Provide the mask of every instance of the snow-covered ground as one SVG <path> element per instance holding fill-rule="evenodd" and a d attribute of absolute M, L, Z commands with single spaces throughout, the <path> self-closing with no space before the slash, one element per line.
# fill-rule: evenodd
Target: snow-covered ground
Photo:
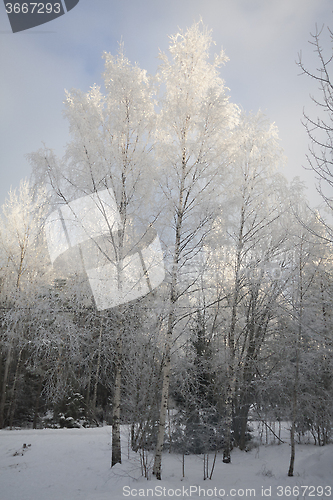
<path fill-rule="evenodd" d="M 232 451 L 232 464 L 223 464 L 220 454 L 218 455 L 212 480 L 203 480 L 203 456 L 185 456 L 185 478 L 182 477 L 182 455 L 165 454 L 163 458 L 163 480 L 158 482 L 154 477 L 149 481 L 141 476 L 139 455 L 128 451 L 126 428 L 123 434 L 123 463 L 110 469 L 111 448 L 110 443 L 110 427 L 82 429 L 5 430 L 0 430 L 0 500 L 114 500 L 140 498 L 220 498 L 224 497 L 237 498 L 250 497 L 278 499 L 293 498 L 333 498 L 333 445 L 319 447 L 309 444 L 297 445 L 294 477 L 287 477 L 290 453 L 290 447 L 288 443 L 277 445 L 262 445 L 248 452 Z M 213 453 L 209 458 L 209 470 L 213 461 Z"/>

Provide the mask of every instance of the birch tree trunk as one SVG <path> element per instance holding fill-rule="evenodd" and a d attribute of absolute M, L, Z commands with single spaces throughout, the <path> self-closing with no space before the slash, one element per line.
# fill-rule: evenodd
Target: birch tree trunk
<path fill-rule="evenodd" d="M 39 379 L 37 391 L 37 395 L 34 406 L 34 412 L 33 425 L 33 429 L 37 429 L 38 415 L 39 408 L 41 395 L 42 391 L 43 383 L 43 378 L 41 374 Z"/>
<path fill-rule="evenodd" d="M 227 356 L 227 369 L 228 383 L 226 401 L 225 427 L 223 456 L 223 463 L 231 463 L 231 437 L 233 418 L 233 407 L 236 384 L 236 355 L 235 334 L 237 318 L 237 308 L 239 299 L 240 287 L 240 273 L 242 256 L 244 219 L 245 210 L 243 206 L 241 212 L 240 227 L 238 236 L 237 251 L 235 266 L 234 290 L 232 302 L 232 309 L 230 325 L 226 340 Z"/>
<path fill-rule="evenodd" d="M 121 463 L 121 442 L 120 429 L 121 395 L 122 366 L 122 331 L 118 330 L 116 341 L 115 364 L 115 383 L 113 400 L 112 421 L 112 449 L 111 468 L 118 463 Z"/>
<path fill-rule="evenodd" d="M 5 366 L 3 378 L 2 389 L 1 393 L 0 414 L 0 428 L 4 428 L 4 413 L 6 400 L 7 392 L 7 386 L 9 369 L 11 361 L 11 357 L 12 345 L 10 344 L 8 349 Z"/>
<path fill-rule="evenodd" d="M 22 351 L 22 347 L 19 352 L 15 373 L 13 385 L 12 389 L 12 393 L 11 397 L 8 411 L 9 423 L 10 429 L 12 429 L 14 416 L 17 397 L 16 396 L 18 379 L 20 370 Z"/>
<path fill-rule="evenodd" d="M 100 331 L 98 343 L 98 354 L 96 371 L 94 389 L 93 394 L 92 407 L 94 413 L 96 410 L 97 395 L 97 391 L 99 379 L 100 364 L 101 356 L 101 345 L 103 326 L 103 320 L 101 317 L 100 322 Z"/>
<path fill-rule="evenodd" d="M 161 481 L 161 467 L 165 428 L 168 405 L 169 386 L 170 380 L 171 352 L 175 314 L 175 307 L 177 299 L 177 276 L 180 254 L 180 248 L 183 214 L 184 190 L 186 163 L 185 151 L 183 152 L 182 165 L 182 176 L 179 197 L 179 201 L 177 209 L 177 216 L 174 258 L 172 273 L 170 296 L 170 308 L 168 320 L 168 325 L 165 349 L 165 355 L 162 376 L 162 389 L 160 410 L 158 431 L 154 463 L 153 472 L 157 479 Z"/>
<path fill-rule="evenodd" d="M 164 364 L 162 374 L 162 385 L 161 402 L 159 418 L 158 431 L 155 454 L 153 473 L 156 477 L 156 479 L 161 480 L 161 474 L 162 456 L 167 412 L 168 406 L 169 387 L 170 377 L 171 357 L 172 335 L 173 313 L 170 311 L 169 322 L 166 343 Z"/>
<path fill-rule="evenodd" d="M 301 338 L 302 332 L 303 301 L 303 236 L 302 234 L 301 239 L 299 260 L 298 273 L 298 281 L 299 279 L 298 288 L 299 297 L 298 310 L 298 329 L 296 334 L 295 345 L 295 376 L 293 388 L 292 403 L 292 414 L 291 437 L 291 454 L 288 475 L 291 478 L 294 474 L 295 450 L 295 433 L 296 429 L 297 407 L 297 400 L 299 380 L 299 343 Z"/>
<path fill-rule="evenodd" d="M 119 305 L 117 313 L 118 315 L 115 356 L 115 381 L 112 414 L 112 448 L 111 467 L 121 462 L 121 430 L 120 426 L 121 406 L 122 365 L 122 347 L 124 326 L 125 310 L 125 305 Z M 121 201 L 119 210 L 122 220 L 122 226 L 118 233 L 119 239 L 117 253 L 118 287 L 121 293 L 123 286 L 123 265 L 124 243 L 124 237 L 127 217 L 126 206 L 126 178 L 123 172 L 122 179 L 122 190 Z"/>

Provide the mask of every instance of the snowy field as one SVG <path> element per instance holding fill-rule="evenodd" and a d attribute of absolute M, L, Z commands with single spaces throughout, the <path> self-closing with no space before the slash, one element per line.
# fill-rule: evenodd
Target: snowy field
<path fill-rule="evenodd" d="M 126 428 L 123 435 L 123 463 L 110 470 L 111 447 L 110 442 L 110 427 L 79 429 L 9 430 L 0 430 L 0 500 L 117 500 L 129 498 L 221 498 L 268 497 L 273 499 L 286 498 L 333 498 L 333 445 L 319 447 L 309 444 L 297 445 L 294 477 L 287 478 L 290 453 L 290 447 L 288 443 L 277 445 L 262 445 L 248 452 L 232 451 L 232 464 L 223 464 L 219 454 L 212 479 L 203 480 L 203 456 L 185 456 L 185 478 L 182 477 L 182 456 L 165 453 L 163 460 L 162 481 L 144 479 L 141 475 L 140 459 L 138 454 L 129 453 Z M 213 461 L 213 453 L 209 458 L 209 471 Z"/>

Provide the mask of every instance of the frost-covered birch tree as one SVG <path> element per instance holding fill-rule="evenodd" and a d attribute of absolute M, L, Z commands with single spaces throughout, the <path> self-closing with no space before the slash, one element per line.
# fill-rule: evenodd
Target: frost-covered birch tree
<path fill-rule="evenodd" d="M 226 149 L 233 128 L 238 120 L 238 108 L 229 102 L 225 85 L 219 74 L 219 68 L 227 59 L 223 51 L 210 60 L 209 51 L 212 44 L 211 33 L 200 23 L 196 23 L 185 32 L 180 32 L 170 38 L 169 52 L 170 58 L 165 54 L 160 54 L 161 64 L 158 75 L 163 92 L 160 102 L 160 112 L 157 131 L 157 142 L 156 149 L 158 157 L 160 196 L 163 206 L 163 216 L 167 226 L 163 234 L 167 250 L 167 259 L 169 263 L 169 309 L 165 329 L 165 344 L 161 401 L 158 433 L 153 472 L 157 479 L 161 479 L 161 464 L 168 400 L 171 358 L 175 327 L 179 321 L 179 304 L 191 285 L 182 283 L 181 273 L 194 262 L 194 257 L 199 253 L 219 206 L 219 197 L 222 191 L 227 170 Z"/>
<path fill-rule="evenodd" d="M 327 41 L 330 46 L 328 53 L 325 49 L 325 37 L 324 26 L 320 29 L 316 26 L 315 32 L 311 36 L 310 42 L 317 57 L 318 68 L 311 70 L 304 61 L 301 54 L 299 56 L 298 65 L 302 71 L 302 74 L 306 75 L 318 85 L 319 94 L 311 95 L 311 100 L 315 104 L 317 116 L 314 116 L 314 112 L 304 111 L 303 115 L 304 119 L 303 121 L 309 140 L 309 152 L 307 156 L 308 164 L 315 174 L 318 183 L 317 188 L 331 217 L 333 210 L 333 200 L 332 196 L 333 180 L 333 128 L 332 124 L 333 112 L 333 87 L 332 72 L 333 50 L 333 33 L 328 26 L 326 33 Z M 332 224 L 330 220 L 327 223 L 323 217 L 321 222 L 325 228 L 325 233 L 320 236 L 332 241 L 333 237 Z"/>
<path fill-rule="evenodd" d="M 46 214 L 45 197 L 43 190 L 37 190 L 34 194 L 28 182 L 22 181 L 18 190 L 10 191 L 9 195 L 1 209 L 0 228 L 1 289 L 0 294 L 2 314 L 1 354 L 5 362 L 2 380 L 0 411 L 0 428 L 4 423 L 4 411 L 7 395 L 9 370 L 13 360 L 14 348 L 18 348 L 16 359 L 17 366 L 15 372 L 18 375 L 25 338 L 24 318 L 29 307 L 33 307 L 40 288 L 45 281 L 47 258 L 46 249 L 41 228 Z M 12 395 L 15 391 L 17 377 L 15 375 Z"/>
<path fill-rule="evenodd" d="M 96 295 L 101 303 L 100 309 L 116 308 L 112 311 L 117 324 L 116 349 L 114 360 L 115 379 L 114 388 L 112 432 L 112 455 L 111 466 L 121 462 L 120 433 L 121 380 L 122 362 L 122 344 L 123 332 L 126 327 L 127 308 L 125 294 L 127 289 L 130 301 L 132 296 L 128 282 L 137 278 L 130 275 L 135 246 L 151 239 L 151 230 L 146 229 L 153 220 L 147 214 L 147 204 L 154 191 L 148 188 L 154 176 L 154 165 L 151 153 L 153 128 L 155 121 L 152 81 L 138 66 L 131 65 L 121 47 L 116 57 L 104 52 L 105 65 L 104 82 L 106 91 L 104 96 L 96 84 L 87 93 L 74 89 L 66 93 L 65 114 L 70 126 L 71 141 L 62 160 L 58 162 L 49 150 L 45 150 L 31 156 L 34 165 L 35 178 L 49 184 L 52 189 L 52 200 L 55 206 L 65 206 L 70 218 L 77 219 L 72 201 L 87 196 L 92 209 L 96 212 L 101 225 L 107 230 L 102 239 L 98 236 L 88 236 L 88 250 L 78 246 L 70 263 L 73 273 L 76 262 L 81 263 L 80 251 L 84 262 L 95 269 L 88 274 L 90 286 L 95 286 Z M 109 266 L 115 277 L 116 289 L 114 297 L 108 300 L 113 284 L 107 280 L 107 271 L 102 272 L 103 266 Z M 145 276 L 134 284 L 138 293 L 134 297 L 143 295 L 151 290 L 147 285 Z M 94 221 L 87 232 L 94 234 Z M 77 231 L 87 231 L 83 223 Z M 144 269 L 146 277 L 150 269 Z M 139 292 L 141 285 L 146 291 Z"/>
<path fill-rule="evenodd" d="M 276 127 L 270 125 L 260 112 L 258 115 L 242 116 L 239 126 L 234 130 L 234 143 L 229 147 L 232 175 L 227 191 L 226 202 L 214 227 L 210 242 L 217 250 L 212 252 L 211 265 L 212 285 L 216 280 L 223 291 L 219 299 L 222 306 L 221 334 L 223 341 L 221 348 L 225 353 L 225 362 L 227 369 L 227 388 L 220 393 L 224 400 L 224 444 L 223 461 L 228 464 L 231 460 L 231 436 L 236 399 L 236 392 L 240 394 L 245 390 L 245 384 L 250 384 L 255 368 L 255 362 L 273 316 L 273 305 L 281 290 L 280 284 L 271 273 L 273 265 L 278 266 L 287 232 L 279 224 L 279 219 L 285 207 L 282 199 L 285 194 L 285 183 L 276 171 L 282 159 Z M 249 401 L 244 391 L 239 416 L 242 422 L 241 436 L 245 433 Z"/>
<path fill-rule="evenodd" d="M 297 208 L 300 220 L 305 221 L 309 231 L 300 224 L 292 238 L 294 245 L 292 255 L 292 266 L 290 282 L 284 293 L 285 309 L 288 313 L 289 340 L 290 352 L 292 353 L 291 370 L 290 418 L 291 422 L 290 434 L 291 438 L 291 453 L 288 476 L 294 476 L 296 433 L 301 421 L 300 416 L 303 412 L 301 408 L 304 390 L 304 379 L 307 371 L 305 358 L 309 358 L 308 352 L 313 349 L 325 352 L 325 345 L 327 341 L 331 342 L 331 335 L 327 336 L 326 322 L 329 318 L 325 313 L 325 307 L 323 273 L 324 269 L 331 266 L 332 261 L 329 246 L 324 239 L 316 235 L 323 229 L 319 221 L 315 219 L 302 202 Z M 311 415 L 308 423 L 316 419 Z M 319 384 L 318 393 L 323 391 Z"/>

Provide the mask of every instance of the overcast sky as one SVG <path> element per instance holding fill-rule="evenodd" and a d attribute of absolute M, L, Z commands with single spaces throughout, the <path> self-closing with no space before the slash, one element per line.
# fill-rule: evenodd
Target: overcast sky
<path fill-rule="evenodd" d="M 204 24 L 212 30 L 217 52 L 222 46 L 230 60 L 221 70 L 221 75 L 230 89 L 231 100 L 248 112 L 261 109 L 278 127 L 282 146 L 288 159 L 284 172 L 288 179 L 298 176 L 302 178 L 308 187 L 307 194 L 313 206 L 320 202 L 314 187 L 315 181 L 313 174 L 304 170 L 308 141 L 301 120 L 303 108 L 311 109 L 309 93 L 317 94 L 316 87 L 306 76 L 299 76 L 300 71 L 296 64 L 298 53 L 302 50 L 304 62 L 312 69 L 316 68 L 316 60 L 312 48 L 308 42 L 316 24 L 333 27 L 333 0 L 80 0 L 78 5 L 65 15 L 48 23 L 26 31 L 12 34 L 3 1 L 0 6 L 0 87 L 1 117 L 0 121 L 1 161 L 0 205 L 11 187 L 17 187 L 21 179 L 30 175 L 30 167 L 24 155 L 40 149 L 43 142 L 61 156 L 68 139 L 68 126 L 62 116 L 64 89 L 79 88 L 86 92 L 93 83 L 102 84 L 103 61 L 101 57 L 104 50 L 116 54 L 119 40 L 123 40 L 127 58 L 154 74 L 159 63 L 157 57 L 159 49 L 166 52 L 168 45 L 168 36 L 188 27 L 202 17 Z M 321 43 L 329 54 L 330 45 L 326 27 Z"/>

